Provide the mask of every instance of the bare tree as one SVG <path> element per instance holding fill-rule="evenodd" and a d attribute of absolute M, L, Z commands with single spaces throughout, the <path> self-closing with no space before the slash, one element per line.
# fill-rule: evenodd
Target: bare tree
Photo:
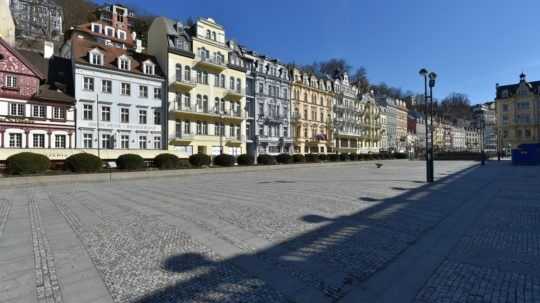
<path fill-rule="evenodd" d="M 467 95 L 460 93 L 453 92 L 443 99 L 438 109 L 440 115 L 447 119 L 455 120 L 459 118 L 463 119 L 468 120 L 472 119 L 472 112 L 469 99 Z"/>

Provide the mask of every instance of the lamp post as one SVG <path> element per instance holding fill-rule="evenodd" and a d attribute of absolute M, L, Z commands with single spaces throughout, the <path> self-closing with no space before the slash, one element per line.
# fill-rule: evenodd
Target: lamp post
<path fill-rule="evenodd" d="M 224 126 L 223 115 L 223 111 L 220 110 L 219 114 L 220 120 L 220 125 L 219 129 L 220 137 L 220 155 L 223 155 L 223 144 Z"/>
<path fill-rule="evenodd" d="M 430 100 L 430 108 L 431 106 L 430 115 L 430 126 L 431 124 L 430 132 L 430 136 L 431 140 L 430 145 L 430 164 L 431 178 L 430 182 L 434 182 L 434 164 L 433 143 L 434 132 L 433 123 L 433 112 L 434 108 L 433 93 L 433 89 L 435 85 L 437 74 L 433 72 L 430 72 L 428 78 L 429 76 Z"/>
<path fill-rule="evenodd" d="M 426 162 L 426 181 L 429 183 L 433 182 L 433 164 L 432 160 L 433 155 L 432 151 L 433 135 L 433 128 L 432 111 L 433 107 L 428 105 L 428 78 L 429 76 L 430 96 L 432 100 L 432 88 L 434 85 L 436 76 L 434 73 L 430 73 L 427 69 L 424 68 L 419 71 L 420 76 L 424 78 L 424 100 L 425 118 L 426 142 L 425 146 Z M 432 74 L 435 75 L 434 79 L 432 81 Z M 430 112 L 431 114 L 431 121 L 430 118 Z M 431 122 L 431 128 L 429 125 Z"/>
<path fill-rule="evenodd" d="M 484 118 L 483 116 L 481 122 L 480 120 L 481 126 L 481 165 L 485 165 L 485 151 L 484 147 L 485 133 L 485 123 Z"/>

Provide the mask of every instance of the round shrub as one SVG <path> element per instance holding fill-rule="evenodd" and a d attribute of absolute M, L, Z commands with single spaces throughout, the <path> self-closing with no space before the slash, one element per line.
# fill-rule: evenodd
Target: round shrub
<path fill-rule="evenodd" d="M 211 160 L 210 156 L 207 155 L 202 153 L 197 153 L 199 154 L 194 154 L 189 157 L 189 163 L 194 167 L 198 167 L 209 166 L 211 162 Z"/>
<path fill-rule="evenodd" d="M 253 155 L 245 154 L 241 154 L 243 155 L 238 156 L 237 161 L 239 166 L 250 166 L 254 164 L 255 158 Z"/>
<path fill-rule="evenodd" d="M 257 157 L 257 163 L 260 165 L 273 165 L 277 164 L 275 157 L 266 154 L 262 154 Z"/>
<path fill-rule="evenodd" d="M 155 157 L 154 160 L 154 165 L 158 168 L 162 170 L 167 169 L 175 169 L 179 167 L 179 159 L 176 155 L 172 154 L 164 153 L 165 154 L 160 154 Z"/>
<path fill-rule="evenodd" d="M 319 155 L 317 154 L 310 154 L 312 153 L 308 154 L 305 157 L 306 162 L 311 163 L 318 163 L 320 162 Z"/>
<path fill-rule="evenodd" d="M 340 161 L 348 161 L 350 159 L 348 154 L 344 153 L 340 154 L 339 157 Z"/>
<path fill-rule="evenodd" d="M 335 162 L 337 162 L 339 160 L 339 156 L 336 154 L 329 154 L 327 158 L 328 158 L 328 161 Z"/>
<path fill-rule="evenodd" d="M 27 152 L 17 154 L 13 155 L 7 158 L 6 163 L 7 168 L 6 172 L 11 175 L 19 175 L 36 174 L 46 172 L 50 167 L 50 160 L 46 156 L 39 154 Z"/>
<path fill-rule="evenodd" d="M 283 153 L 276 156 L 276 161 L 281 164 L 289 164 L 294 162 L 292 156 L 286 153 Z"/>
<path fill-rule="evenodd" d="M 86 173 L 97 172 L 102 169 L 103 165 L 102 160 L 98 157 L 92 154 L 86 153 L 80 153 L 71 156 L 64 160 L 64 170 L 68 170 L 73 172 L 82 173 Z"/>
<path fill-rule="evenodd" d="M 139 155 L 135 154 L 126 154 L 119 156 L 116 160 L 116 164 L 119 169 L 126 170 L 139 170 L 144 168 L 145 167 L 145 163 L 143 158 Z"/>
<path fill-rule="evenodd" d="M 318 157 L 320 161 L 326 161 L 328 160 L 328 156 L 325 154 L 319 154 Z"/>
<path fill-rule="evenodd" d="M 398 159 L 407 159 L 408 157 L 406 153 L 395 153 L 395 158 Z"/>
<path fill-rule="evenodd" d="M 304 155 L 300 154 L 294 154 L 292 158 L 293 158 L 293 162 L 296 163 L 305 163 L 306 161 L 306 159 Z"/>
<path fill-rule="evenodd" d="M 234 156 L 226 154 L 222 154 L 217 156 L 214 158 L 214 165 L 216 165 L 226 167 L 230 167 L 235 165 L 236 164 L 236 160 Z"/>

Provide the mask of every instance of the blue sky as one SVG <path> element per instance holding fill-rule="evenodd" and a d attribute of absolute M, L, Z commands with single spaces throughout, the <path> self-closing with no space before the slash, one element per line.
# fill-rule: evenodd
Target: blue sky
<path fill-rule="evenodd" d="M 157 15 L 162 15 L 184 21 L 190 16 L 212 17 L 219 23 L 225 26 L 227 36 L 257 51 L 277 58 L 283 61 L 306 64 L 335 57 L 343 57 L 355 67 L 364 66 L 367 70 L 370 81 L 374 83 L 383 82 L 406 90 L 421 91 L 424 85 L 417 73 L 422 66 L 438 73 L 439 78 L 435 92 L 436 97 L 441 98 L 452 92 L 466 93 L 474 104 L 493 100 L 496 83 L 504 84 L 517 82 L 519 74 L 524 71 L 530 80 L 540 80 L 540 39 L 539 30 L 540 0 L 511 1 L 507 0 L 322 0 L 231 0 L 227 1 L 213 0 L 151 0 L 127 0 L 122 2 L 127 5 L 135 5 Z"/>

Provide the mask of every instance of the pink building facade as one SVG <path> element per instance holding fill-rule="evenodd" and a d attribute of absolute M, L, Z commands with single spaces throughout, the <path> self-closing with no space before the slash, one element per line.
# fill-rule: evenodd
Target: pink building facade
<path fill-rule="evenodd" d="M 59 80 L 53 75 L 61 75 L 67 79 L 72 76 L 66 74 L 61 68 L 68 62 L 62 62 L 61 58 L 44 58 L 42 53 L 15 50 L 0 38 L 0 148 L 14 148 L 18 149 L 35 148 L 69 148 L 74 147 L 74 100 L 66 91 L 66 84 Z"/>

